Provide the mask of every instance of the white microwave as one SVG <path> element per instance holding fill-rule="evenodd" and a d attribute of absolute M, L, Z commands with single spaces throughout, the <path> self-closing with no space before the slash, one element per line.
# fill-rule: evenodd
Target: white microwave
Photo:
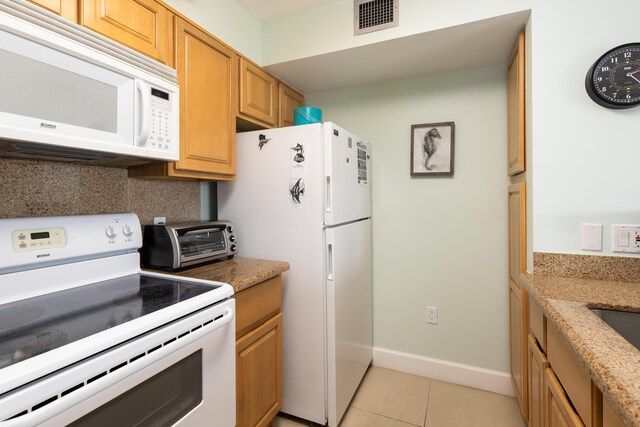
<path fill-rule="evenodd" d="M 81 162 L 121 166 L 128 166 L 156 160 L 179 160 L 179 90 L 176 71 L 145 56 L 22 0 L 0 0 L 0 156 Z"/>

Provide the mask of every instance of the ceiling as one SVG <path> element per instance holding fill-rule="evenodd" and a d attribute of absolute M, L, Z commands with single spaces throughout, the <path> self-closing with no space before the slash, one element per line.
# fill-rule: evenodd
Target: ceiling
<path fill-rule="evenodd" d="M 337 0 L 273 0 L 269 1 L 261 0 L 235 0 L 242 6 L 252 15 L 261 22 L 270 20 L 278 17 L 287 15 L 316 7 Z"/>
<path fill-rule="evenodd" d="M 523 11 L 465 24 L 330 53 L 264 66 L 271 72 L 303 93 L 307 94 L 417 76 L 506 63 L 518 33 L 524 29 L 530 11 Z M 237 0 L 243 2 L 258 0 Z"/>

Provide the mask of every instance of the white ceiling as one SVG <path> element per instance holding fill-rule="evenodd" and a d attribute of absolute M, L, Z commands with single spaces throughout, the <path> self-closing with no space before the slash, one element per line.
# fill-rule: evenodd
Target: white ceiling
<path fill-rule="evenodd" d="M 518 33 L 524 29 L 530 12 L 524 11 L 438 30 L 363 46 L 266 66 L 268 70 L 303 93 L 307 94 L 417 76 L 490 65 L 506 63 Z"/>
<path fill-rule="evenodd" d="M 261 22 L 270 20 L 278 17 L 287 15 L 316 7 L 320 5 L 332 2 L 337 0 L 235 0 L 241 5 L 252 15 Z"/>

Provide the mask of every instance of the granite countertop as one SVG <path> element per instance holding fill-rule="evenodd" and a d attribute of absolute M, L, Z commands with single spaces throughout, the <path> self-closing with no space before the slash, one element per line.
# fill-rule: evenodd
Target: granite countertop
<path fill-rule="evenodd" d="M 616 409 L 629 426 L 640 426 L 640 351 L 623 338 L 594 314 L 588 308 L 604 308 L 640 312 L 640 283 L 630 283 L 600 280 L 579 279 L 533 274 L 522 275 L 522 282 L 532 298 L 538 303 L 549 320 L 553 322 L 574 352 L 580 362 L 589 373 L 604 395 Z"/>
<path fill-rule="evenodd" d="M 230 284 L 236 293 L 249 288 L 259 283 L 277 276 L 290 269 L 289 262 L 234 257 L 233 259 L 208 264 L 179 271 L 168 273 L 181 276 L 209 280 L 222 282 Z"/>

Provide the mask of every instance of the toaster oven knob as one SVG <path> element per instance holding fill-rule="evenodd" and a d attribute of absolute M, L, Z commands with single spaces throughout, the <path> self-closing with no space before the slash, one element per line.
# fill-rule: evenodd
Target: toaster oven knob
<path fill-rule="evenodd" d="M 233 252 L 237 251 L 236 250 L 236 246 L 237 245 L 233 244 L 230 246 L 230 250 Z"/>
<path fill-rule="evenodd" d="M 229 238 L 229 239 L 231 242 L 235 242 L 236 240 L 234 235 L 230 235 Z"/>
<path fill-rule="evenodd" d="M 105 230 L 105 233 L 108 238 L 114 238 L 116 235 L 116 233 L 113 227 L 112 226 L 108 226 Z"/>
<path fill-rule="evenodd" d="M 133 234 L 133 230 L 131 229 L 129 225 L 125 225 L 122 230 L 123 230 L 123 234 L 128 237 L 129 237 Z"/>

